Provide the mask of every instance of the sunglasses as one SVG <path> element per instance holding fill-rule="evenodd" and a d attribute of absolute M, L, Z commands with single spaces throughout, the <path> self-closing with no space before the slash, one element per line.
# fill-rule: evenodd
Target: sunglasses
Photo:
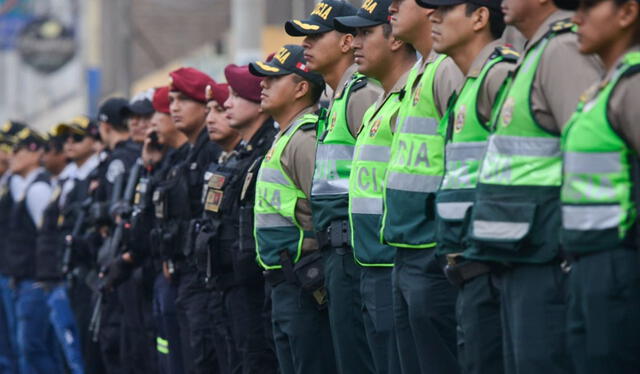
<path fill-rule="evenodd" d="M 85 135 L 78 134 L 76 133 L 72 133 L 67 136 L 66 140 L 70 139 L 73 141 L 71 142 L 77 143 L 81 142 L 85 139 Z"/>

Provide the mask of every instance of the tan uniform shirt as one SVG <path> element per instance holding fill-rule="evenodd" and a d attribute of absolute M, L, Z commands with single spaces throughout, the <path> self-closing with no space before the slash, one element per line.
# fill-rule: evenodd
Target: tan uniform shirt
<path fill-rule="evenodd" d="M 305 231 L 313 231 L 311 212 L 311 207 L 309 199 L 311 191 L 313 175 L 315 167 L 316 141 L 316 130 L 310 130 L 305 131 L 300 130 L 293 135 L 281 155 L 281 161 L 283 169 L 292 180 L 296 186 L 306 194 L 307 199 L 299 200 L 296 206 L 296 219 Z M 303 243 L 303 250 L 313 250 L 319 248 L 316 239 L 305 239 Z M 316 107 L 308 107 L 299 113 L 292 122 L 292 124 L 304 115 L 315 112 Z M 277 134 L 276 140 L 282 135 Z"/>
<path fill-rule="evenodd" d="M 477 101 L 477 109 L 480 121 L 484 123 L 488 122 L 491 118 L 491 114 L 500 89 L 506 78 L 509 72 L 515 69 L 515 63 L 501 62 L 492 67 L 482 83 Z M 493 53 L 497 47 L 504 45 L 504 40 L 499 39 L 485 46 L 475 58 L 467 74 L 467 78 L 478 78 L 488 59 Z"/>
<path fill-rule="evenodd" d="M 453 60 L 448 57 L 439 66 L 435 73 L 434 85 L 433 90 L 436 106 L 441 117 L 445 113 L 446 113 L 448 101 L 450 97 L 455 91 L 459 89 L 464 80 L 464 76 Z M 419 74 L 415 82 L 416 82 L 415 86 L 410 89 L 413 94 L 415 87 L 420 80 L 428 64 L 433 62 L 440 56 L 436 52 L 432 51 L 427 58 L 423 58 L 418 62 L 419 66 Z"/>
<path fill-rule="evenodd" d="M 347 118 L 349 129 L 352 135 L 356 137 L 361 126 L 363 117 L 368 108 L 383 94 L 383 89 L 377 82 L 369 78 L 366 86 L 352 93 L 347 104 Z M 341 78 L 333 97 L 334 99 L 342 95 L 348 83 L 353 75 L 357 70 L 357 65 L 354 64 L 347 69 Z M 331 104 L 333 106 L 333 100 Z"/>
<path fill-rule="evenodd" d="M 630 76 L 624 77 L 620 79 L 611 96 L 608 105 L 608 114 L 609 120 L 613 128 L 640 154 L 640 125 L 638 121 L 640 118 L 640 107 L 638 99 L 640 96 L 640 74 L 637 73 Z M 640 44 L 632 48 L 628 51 L 640 51 Z M 607 74 L 606 80 L 609 80 L 615 68 Z"/>
<path fill-rule="evenodd" d="M 400 92 L 404 90 L 407 83 L 407 79 L 411 70 L 409 69 L 400 77 L 388 93 L 381 95 L 378 99 L 373 105 L 375 108 L 376 113 L 383 105 L 392 94 Z M 390 124 L 392 132 L 395 132 L 398 110 L 393 116 L 390 120 Z"/>
<path fill-rule="evenodd" d="M 599 59 L 595 55 L 586 56 L 579 53 L 577 37 L 574 33 L 567 32 L 552 39 L 547 46 L 541 58 L 533 85 L 531 96 L 531 105 L 534 116 L 541 126 L 555 133 L 559 133 L 575 111 L 581 94 L 595 82 L 599 80 L 603 73 L 603 67 Z M 525 51 L 527 51 L 548 32 L 551 25 L 557 21 L 572 17 L 572 12 L 564 11 L 556 11 L 545 20 L 533 37 L 527 44 Z"/>

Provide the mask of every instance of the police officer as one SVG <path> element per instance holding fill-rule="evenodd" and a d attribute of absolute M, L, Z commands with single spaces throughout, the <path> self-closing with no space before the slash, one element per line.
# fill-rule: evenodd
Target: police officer
<path fill-rule="evenodd" d="M 255 213 L 255 233 L 259 264 L 266 270 L 266 278 L 271 286 L 273 332 L 280 369 L 283 374 L 296 373 L 320 373 L 335 372 L 335 364 L 326 308 L 326 292 L 322 275 L 322 257 L 313 234 L 309 198 L 311 189 L 315 154 L 315 131 L 318 118 L 313 112 L 324 87 L 324 81 L 320 75 L 309 71 L 303 56 L 304 48 L 293 45 L 284 45 L 269 62 L 258 61 L 249 65 L 252 74 L 265 77 L 261 84 L 261 108 L 280 124 L 280 131 L 273 145 L 263 160 L 257 177 Z"/>
<path fill-rule="evenodd" d="M 124 110 L 124 114 L 127 118 L 128 127 L 133 141 L 140 144 L 144 142 L 149 128 L 152 116 L 155 112 L 152 102 L 155 90 L 153 88 L 141 92 L 134 96 Z"/>
<path fill-rule="evenodd" d="M 194 373 L 208 373 L 219 369 L 219 364 L 225 363 L 221 356 L 225 352 L 216 352 L 214 346 L 214 333 L 209 312 L 210 295 L 196 269 L 193 254 L 193 222 L 202 216 L 202 184 L 205 168 L 219 156 L 219 148 L 209 141 L 205 126 L 206 109 L 205 89 L 207 85 L 215 85 L 215 81 L 204 73 L 192 68 L 181 68 L 170 73 L 171 80 L 169 96 L 171 117 L 177 129 L 187 137 L 187 154 L 170 168 L 164 180 L 155 188 L 153 198 L 156 219 L 161 223 L 161 244 L 172 281 L 177 282 L 178 293 L 177 298 L 178 316 L 181 330 L 187 334 L 186 343 L 182 345 L 190 348 L 190 353 L 182 357 L 186 363 Z"/>
<path fill-rule="evenodd" d="M 480 2 L 426 0 L 419 4 L 436 10 L 429 15 L 434 33 L 433 47 L 437 52 L 449 55 L 465 75 L 465 80 L 456 99 L 451 101 L 448 112 L 441 122 L 446 142 L 446 160 L 444 178 L 436 199 L 438 255 L 448 255 L 447 271 L 449 280 L 459 288 L 457 307 L 458 337 L 458 359 L 463 373 L 503 373 L 499 290 L 491 276 L 489 265 L 479 262 L 465 261 L 461 255 L 466 248 L 466 233 L 464 222 L 473 204 L 479 163 L 486 147 L 486 141 L 490 133 L 489 123 L 496 97 L 507 75 L 514 67 L 519 55 L 510 49 L 502 46 L 501 36 L 505 28 L 499 1 Z M 480 19 L 480 27 L 474 29 L 471 25 Z"/>
<path fill-rule="evenodd" d="M 582 91 L 597 79 L 600 71 L 597 59 L 579 55 L 574 25 L 569 22 L 570 13 L 558 10 L 552 2 L 508 0 L 502 3 L 505 22 L 514 26 L 529 40 L 514 76 L 510 77 L 501 97 L 492 124 L 494 131 L 489 138 L 486 152 L 480 168 L 475 202 L 469 225 L 472 245 L 464 254 L 469 259 L 501 262 L 509 265 L 499 276 L 502 288 L 501 299 L 505 373 L 573 373 L 566 345 L 566 273 L 562 266 L 558 232 L 560 225 L 560 188 L 562 181 L 562 162 L 560 150 L 560 132 L 572 114 Z"/>
<path fill-rule="evenodd" d="M 6 249 L 7 275 L 11 277 L 11 281 L 15 290 L 16 312 L 20 366 L 21 372 L 44 373 L 59 373 L 62 365 L 55 351 L 54 332 L 50 323 L 47 302 L 47 290 L 44 285 L 36 281 L 36 244 L 43 217 L 44 210 L 52 193 L 48 174 L 40 165 L 45 141 L 42 136 L 29 128 L 24 128 L 15 135 L 14 157 L 11 159 L 10 166 L 13 176 L 10 181 L 10 189 L 12 200 L 7 236 Z"/>
<path fill-rule="evenodd" d="M 189 144 L 185 135 L 176 128 L 170 116 L 169 99 L 169 87 L 165 86 L 156 89 L 152 101 L 155 111 L 151 119 L 150 131 L 145 141 L 142 155 L 146 168 L 137 187 L 135 200 L 138 207 L 134 209 L 134 217 L 142 222 L 137 226 L 144 231 L 144 221 L 151 220 L 151 235 L 152 249 L 151 254 L 156 274 L 153 291 L 153 312 L 156 323 L 156 345 L 159 361 L 159 368 L 162 373 L 178 374 L 187 372 L 184 357 L 188 357 L 185 352 L 190 352 L 188 330 L 180 330 L 176 308 L 177 284 L 170 273 L 171 257 L 165 257 L 159 237 L 163 234 L 162 220 L 156 219 L 154 206 L 152 198 L 157 185 L 164 180 L 168 171 L 179 161 L 186 159 L 189 149 Z"/>
<path fill-rule="evenodd" d="M 578 25 L 579 49 L 582 54 L 596 53 L 601 59 L 608 73 L 582 96 L 576 112 L 562 132 L 562 148 L 564 153 L 563 184 L 561 195 L 562 207 L 562 230 L 560 235 L 563 248 L 575 258 L 569 275 L 569 301 L 568 340 L 573 362 L 577 373 L 634 373 L 640 371 L 640 361 L 636 353 L 640 347 L 637 338 L 640 328 L 640 321 L 637 311 L 640 306 L 640 276 L 638 260 L 639 239 L 638 206 L 640 195 L 639 163 L 640 133 L 636 120 L 640 114 L 637 104 L 640 58 L 640 5 L 637 1 L 610 0 L 595 3 L 582 1 L 557 1 L 559 7 L 578 10 L 572 20 Z"/>
<path fill-rule="evenodd" d="M 444 136 L 438 129 L 438 123 L 446 109 L 447 101 L 462 80 L 460 71 L 451 59 L 432 51 L 431 24 L 428 18 L 431 11 L 418 6 L 415 1 L 392 1 L 389 10 L 394 37 L 414 46 L 422 57 L 412 70 L 408 78 L 391 149 L 391 157 L 384 184 L 384 209 L 381 234 L 383 241 L 397 248 L 393 276 L 394 310 L 401 365 L 404 372 L 429 373 L 457 373 L 455 329 L 455 318 L 454 314 L 456 291 L 448 282 L 442 271 L 442 258 L 436 255 L 435 194 L 442 179 L 444 168 Z"/>
<path fill-rule="evenodd" d="M 318 131 L 318 142 L 311 200 L 314 224 L 325 258 L 325 279 L 328 295 L 329 315 L 336 358 L 339 373 L 361 372 L 373 373 L 373 362 L 367 345 L 362 318 L 360 292 L 360 268 L 353 260 L 348 220 L 348 183 L 354 146 L 364 113 L 382 93 L 380 86 L 357 72 L 351 47 L 353 35 L 335 30 L 333 19 L 337 17 L 355 15 L 356 9 L 346 1 L 326 0 L 318 3 L 308 19 L 287 21 L 284 28 L 290 36 L 305 36 L 303 43 L 308 68 L 321 74 L 334 93 L 328 114 L 323 120 L 324 128 Z"/>
<path fill-rule="evenodd" d="M 242 373 L 276 373 L 278 368 L 270 325 L 270 312 L 264 313 L 264 308 L 270 308 L 270 303 L 265 303 L 265 283 L 260 269 L 255 259 L 256 252 L 254 235 L 253 214 L 255 191 L 255 177 L 261 160 L 271 146 L 277 131 L 273 119 L 260 109 L 261 78 L 251 74 L 247 65 L 239 66 L 231 64 L 226 67 L 224 73 L 229 86 L 229 96 L 224 104 L 226 117 L 229 121 L 229 126 L 237 130 L 242 138 L 240 151 L 224 166 L 234 166 L 238 180 L 234 179 L 225 198 L 233 199 L 233 212 L 236 216 L 234 226 L 237 237 L 231 255 L 233 281 L 232 286 L 224 290 L 225 307 L 231 319 L 233 337 L 242 365 Z"/>
<path fill-rule="evenodd" d="M 96 178 L 97 184 L 91 186 L 94 202 L 99 209 L 95 209 L 97 215 L 92 219 L 96 222 L 97 230 L 104 239 L 97 255 L 99 268 L 101 277 L 102 299 L 97 301 L 102 302 L 99 335 L 100 347 L 107 373 L 122 372 L 135 363 L 122 361 L 127 352 L 123 351 L 120 338 L 122 325 L 122 307 L 115 292 L 116 282 L 114 282 L 116 272 L 114 267 L 108 268 L 114 263 L 122 264 L 119 258 L 120 243 L 113 241 L 117 226 L 113 219 L 111 212 L 113 206 L 120 201 L 126 184 L 128 172 L 140 154 L 140 149 L 139 145 L 131 141 L 123 111 L 128 103 L 126 99 L 120 98 L 110 98 L 101 105 L 98 116 L 100 137 L 109 153 L 99 167 Z"/>
<path fill-rule="evenodd" d="M 356 16 L 335 18 L 336 29 L 348 31 L 356 29 L 356 35 L 352 43 L 358 72 L 378 80 L 385 92 L 366 113 L 357 139 L 349 184 L 349 212 L 355 260 L 362 266 L 360 288 L 366 335 L 373 359 L 376 373 L 396 373 L 400 371 L 394 324 L 391 275 L 396 251 L 394 247 L 380 243 L 380 235 L 384 176 L 387 168 L 395 123 L 409 72 L 416 61 L 414 48 L 392 36 L 388 10 L 391 0 L 364 2 Z"/>
<path fill-rule="evenodd" d="M 0 373 L 13 373 L 18 371 L 18 358 L 14 300 L 12 290 L 10 286 L 6 268 L 7 264 L 6 257 L 6 237 L 12 202 L 10 191 L 10 180 L 12 176 L 10 168 L 10 161 L 13 154 L 13 136 L 26 126 L 22 123 L 8 120 L 0 129 L 0 155 L 2 163 L 0 166 L 4 169 L 0 181 Z"/>
<path fill-rule="evenodd" d="M 51 234 L 56 233 L 62 238 L 61 247 L 51 249 L 49 259 L 46 254 L 38 264 L 38 273 L 59 280 L 63 278 L 67 281 L 68 295 L 76 322 L 86 373 L 100 373 L 104 371 L 97 343 L 93 341 L 89 333 L 89 328 L 92 310 L 92 292 L 85 282 L 88 271 L 94 263 L 84 239 L 89 225 L 88 202 L 90 175 L 97 167 L 100 161 L 96 151 L 99 135 L 97 122 L 85 116 L 79 116 L 66 123 L 56 127 L 56 131 L 64 140 L 64 154 L 72 163 L 71 169 L 61 187 L 58 201 L 58 205 L 50 204 L 45 214 L 53 216 L 58 212 L 55 223 L 55 227 L 51 229 Z M 48 242 L 43 239 L 39 245 L 38 250 L 46 249 Z"/>

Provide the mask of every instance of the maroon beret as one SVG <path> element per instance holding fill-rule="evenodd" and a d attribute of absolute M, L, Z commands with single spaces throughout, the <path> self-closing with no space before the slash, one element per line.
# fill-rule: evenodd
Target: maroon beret
<path fill-rule="evenodd" d="M 228 83 L 239 96 L 247 100 L 258 103 L 260 102 L 261 89 L 260 84 L 263 79 L 262 77 L 257 77 L 250 73 L 248 65 L 238 66 L 234 64 L 230 64 L 224 69 L 225 76 Z"/>
<path fill-rule="evenodd" d="M 194 68 L 180 68 L 170 73 L 170 80 L 169 89 L 172 91 L 177 91 L 182 93 L 192 99 L 203 103 L 206 102 L 205 92 L 206 86 L 210 85 L 212 86 L 217 83 L 208 75 Z"/>
<path fill-rule="evenodd" d="M 163 86 L 165 87 L 160 87 L 155 90 L 152 102 L 153 107 L 156 111 L 161 113 L 170 114 L 169 91 L 169 86 Z"/>
<path fill-rule="evenodd" d="M 208 85 L 205 90 L 205 97 L 207 102 L 212 101 L 216 101 L 220 106 L 224 106 L 224 102 L 228 99 L 229 93 L 228 84 L 224 83 L 219 83 L 212 85 Z"/>

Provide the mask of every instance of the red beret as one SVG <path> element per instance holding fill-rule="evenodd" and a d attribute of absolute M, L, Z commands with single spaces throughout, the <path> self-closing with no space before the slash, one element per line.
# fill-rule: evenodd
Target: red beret
<path fill-rule="evenodd" d="M 224 106 L 224 102 L 228 99 L 229 93 L 228 84 L 223 83 L 221 84 L 208 85 L 205 90 L 205 97 L 207 102 L 213 100 L 217 102 L 220 106 Z"/>
<path fill-rule="evenodd" d="M 169 89 L 172 91 L 177 91 L 182 93 L 192 99 L 203 103 L 206 102 L 205 91 L 207 85 L 213 86 L 217 84 L 210 76 L 194 68 L 180 68 L 170 73 L 170 82 Z"/>
<path fill-rule="evenodd" d="M 156 111 L 161 113 L 170 114 L 169 91 L 169 86 L 163 86 L 165 87 L 160 87 L 155 90 L 152 102 L 153 107 Z"/>
<path fill-rule="evenodd" d="M 263 79 L 262 77 L 258 77 L 250 73 L 248 65 L 239 66 L 232 64 L 226 67 L 224 71 L 227 82 L 239 96 L 247 100 L 258 103 L 260 102 L 261 89 L 260 84 Z"/>

